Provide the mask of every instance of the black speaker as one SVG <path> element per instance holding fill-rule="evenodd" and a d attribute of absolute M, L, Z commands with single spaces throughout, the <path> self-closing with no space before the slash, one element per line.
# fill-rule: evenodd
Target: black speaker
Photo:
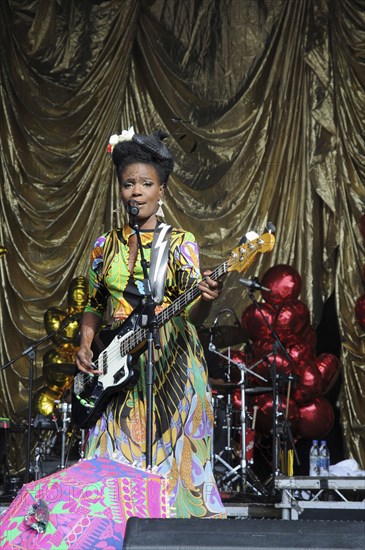
<path fill-rule="evenodd" d="M 323 521 L 252 519 L 205 519 L 150 519 L 130 518 L 127 523 L 124 541 L 123 550 L 209 550 L 218 549 L 222 550 L 261 549 L 269 548 L 273 550 L 289 549 L 359 549 L 363 550 L 365 546 L 365 522 L 341 521 Z"/>

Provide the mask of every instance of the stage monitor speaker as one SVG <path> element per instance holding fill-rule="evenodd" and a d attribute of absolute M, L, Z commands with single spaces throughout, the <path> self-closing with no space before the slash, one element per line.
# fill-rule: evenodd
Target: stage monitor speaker
<path fill-rule="evenodd" d="M 215 519 L 152 519 L 130 518 L 127 523 L 124 541 L 123 550 L 236 550 L 249 549 L 253 550 L 269 548 L 273 550 L 292 549 L 332 549 L 365 549 L 365 522 L 338 521 L 334 520 L 325 521 L 243 519 Z"/>

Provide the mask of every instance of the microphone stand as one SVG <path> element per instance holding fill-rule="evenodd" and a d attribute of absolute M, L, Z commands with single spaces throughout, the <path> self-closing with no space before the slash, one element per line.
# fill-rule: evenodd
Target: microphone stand
<path fill-rule="evenodd" d="M 250 287 L 249 288 L 249 296 L 255 307 L 259 312 L 261 316 L 272 335 L 274 340 L 272 346 L 272 350 L 273 360 L 271 364 L 273 387 L 273 418 L 274 416 L 272 440 L 273 450 L 273 462 L 272 469 L 274 478 L 280 473 L 279 464 L 280 442 L 280 436 L 281 428 L 278 421 L 279 405 L 278 379 L 277 370 L 277 354 L 279 350 L 281 351 L 290 364 L 293 360 L 282 343 L 278 335 L 264 314 L 254 294 L 255 290 L 263 289 L 268 290 L 260 285 L 258 279 L 254 278 Z M 284 430 L 288 436 L 298 465 L 300 465 L 299 457 L 295 448 L 291 428 L 288 420 L 287 415 L 280 414 L 284 419 Z M 248 287 L 247 280 L 240 281 Z"/>
<path fill-rule="evenodd" d="M 23 351 L 17 356 L 0 367 L 0 370 L 4 370 L 22 357 L 28 355 L 29 359 L 29 377 L 28 400 L 28 410 L 27 433 L 26 455 L 25 478 L 25 484 L 29 481 L 30 466 L 31 444 L 32 409 L 33 384 L 36 349 L 39 345 L 49 340 L 62 330 L 79 316 L 72 314 L 66 317 L 57 330 L 32 343 L 28 348 Z"/>
<path fill-rule="evenodd" d="M 141 262 L 144 278 L 143 282 L 144 294 L 144 306 L 143 310 L 145 313 L 141 315 L 141 327 L 148 327 L 147 350 L 146 379 L 146 465 L 147 469 L 152 467 L 152 446 L 153 424 L 153 411 L 154 407 L 153 392 L 154 372 L 153 349 L 160 349 L 161 347 L 157 320 L 150 282 L 148 274 L 148 263 L 145 258 L 140 233 L 140 227 L 135 215 L 131 214 L 132 221 L 131 226 L 135 231 L 141 258 Z"/>

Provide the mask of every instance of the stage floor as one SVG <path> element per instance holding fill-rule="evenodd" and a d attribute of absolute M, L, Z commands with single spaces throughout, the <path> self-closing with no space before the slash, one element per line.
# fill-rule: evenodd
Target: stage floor
<path fill-rule="evenodd" d="M 265 496 L 254 494 L 250 491 L 238 493 L 220 493 L 228 518 L 233 519 L 273 519 L 296 520 L 300 519 L 358 521 L 365 522 L 365 477 L 330 477 L 312 478 L 308 476 L 294 477 L 278 476 L 274 482 L 275 491 Z M 7 509 L 21 487 L 20 484 L 18 491 L 14 491 L 10 494 L 0 494 L 0 513 Z"/>

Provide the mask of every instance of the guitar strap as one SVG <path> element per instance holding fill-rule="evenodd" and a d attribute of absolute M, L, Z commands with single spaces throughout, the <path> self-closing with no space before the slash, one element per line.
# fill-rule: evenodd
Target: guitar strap
<path fill-rule="evenodd" d="M 152 245 L 150 260 L 149 278 L 150 282 L 153 301 L 157 305 L 163 302 L 167 268 L 168 260 L 170 236 L 171 236 L 172 227 L 164 223 L 160 223 L 155 230 Z"/>

